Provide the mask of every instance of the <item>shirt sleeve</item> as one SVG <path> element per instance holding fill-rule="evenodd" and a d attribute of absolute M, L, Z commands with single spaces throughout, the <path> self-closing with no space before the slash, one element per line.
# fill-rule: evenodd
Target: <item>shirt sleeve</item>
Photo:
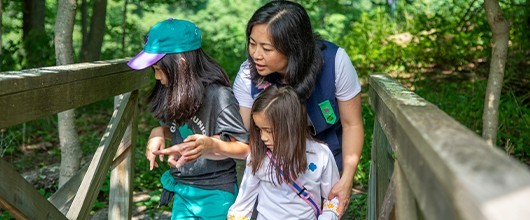
<path fill-rule="evenodd" d="M 250 156 L 248 156 L 246 162 L 247 165 L 245 169 L 240 188 L 239 192 L 235 201 L 229 209 L 227 219 L 248 219 L 252 216 L 253 208 L 258 196 L 259 190 L 260 181 L 257 177 L 252 174 L 252 168 L 249 164 L 250 160 Z"/>
<path fill-rule="evenodd" d="M 343 48 L 339 48 L 336 55 L 335 62 L 335 71 L 336 77 L 335 81 L 336 89 L 336 96 L 339 101 L 346 101 L 351 99 L 357 95 L 361 90 L 360 82 L 356 71 L 349 57 Z"/>
<path fill-rule="evenodd" d="M 222 110 L 217 119 L 216 128 L 216 134 L 220 135 L 221 140 L 226 141 L 230 140 L 229 136 L 233 137 L 237 140 L 245 143 L 249 143 L 249 136 L 247 131 L 244 126 L 242 118 L 239 112 L 239 107 L 235 103 L 228 106 Z"/>
<path fill-rule="evenodd" d="M 236 77 L 234 81 L 233 87 L 233 91 L 236 98 L 239 104 L 239 106 L 244 107 L 251 108 L 254 101 L 251 94 L 251 83 L 250 70 L 248 61 L 246 61 L 242 64 L 241 64 L 240 68 Z"/>

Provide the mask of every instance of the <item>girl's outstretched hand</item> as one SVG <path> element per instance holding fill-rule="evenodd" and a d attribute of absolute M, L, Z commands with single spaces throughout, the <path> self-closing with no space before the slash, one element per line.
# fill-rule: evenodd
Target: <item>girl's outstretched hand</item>
<path fill-rule="evenodd" d="M 153 128 L 149 137 L 149 139 L 146 146 L 146 151 L 145 155 L 148 160 L 149 160 L 150 164 L 150 170 L 153 170 L 154 167 L 158 167 L 158 165 L 156 161 L 156 155 L 152 152 L 165 148 L 165 141 L 164 128 L 162 127 L 157 127 Z M 160 161 L 164 161 L 164 157 L 165 156 L 161 155 L 159 157 Z"/>
<path fill-rule="evenodd" d="M 328 196 L 328 200 L 332 200 L 335 197 L 337 197 L 339 201 L 339 206 L 337 211 L 339 215 L 339 219 L 344 215 L 345 211 L 348 206 L 350 202 L 350 198 L 352 190 L 352 182 L 347 180 L 345 181 L 342 179 L 334 185 Z"/>

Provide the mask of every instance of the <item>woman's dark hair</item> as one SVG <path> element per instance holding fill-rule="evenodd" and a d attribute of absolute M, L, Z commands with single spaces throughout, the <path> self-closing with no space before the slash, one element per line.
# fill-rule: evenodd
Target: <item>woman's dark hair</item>
<path fill-rule="evenodd" d="M 272 44 L 276 49 L 287 57 L 288 63 L 286 74 L 286 81 L 295 91 L 303 102 L 309 98 L 314 88 L 317 75 L 321 72 L 323 60 L 319 46 L 323 45 L 319 40 L 318 35 L 314 34 L 312 28 L 309 17 L 305 9 L 298 3 L 287 1 L 271 1 L 258 9 L 253 15 L 249 21 L 246 28 L 247 46 L 249 45 L 251 32 L 254 26 L 260 24 L 266 24 L 271 37 Z M 252 58 L 247 49 L 247 55 L 250 65 L 251 78 L 258 83 L 263 77 L 258 74 Z M 278 74 L 271 74 L 263 79 L 265 80 L 278 83 Z"/>
<path fill-rule="evenodd" d="M 214 83 L 230 87 L 230 82 L 228 76 L 219 64 L 205 53 L 201 48 L 197 50 L 173 54 L 168 54 L 161 59 L 157 64 L 160 69 L 166 76 L 168 81 L 167 85 L 163 85 L 158 81 L 153 89 L 147 99 L 149 101 L 151 113 L 158 119 L 165 122 L 174 122 L 179 123 L 194 116 L 202 104 L 204 94 L 207 86 Z"/>
<path fill-rule="evenodd" d="M 252 118 L 257 113 L 262 113 L 269 122 L 272 131 L 273 145 L 272 157 L 276 160 L 277 167 L 270 163 L 268 169 L 275 171 L 270 174 L 272 181 L 275 185 L 276 180 L 280 185 L 283 181 L 290 183 L 306 171 L 307 167 L 306 148 L 306 141 L 309 137 L 307 126 L 307 117 L 305 105 L 300 100 L 292 88 L 288 86 L 280 87 L 272 85 L 258 95 L 252 106 L 251 113 Z M 266 154 L 267 148 L 261 139 L 260 130 L 251 119 L 250 128 L 251 163 L 253 175 L 261 167 Z M 280 172 L 279 166 L 283 168 L 283 176 Z"/>

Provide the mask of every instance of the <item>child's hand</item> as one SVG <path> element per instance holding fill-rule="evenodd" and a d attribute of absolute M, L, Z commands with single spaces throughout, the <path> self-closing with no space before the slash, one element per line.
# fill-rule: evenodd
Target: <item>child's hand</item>
<path fill-rule="evenodd" d="M 178 168 L 187 163 L 195 160 L 203 155 L 208 153 L 210 148 L 214 144 L 214 140 L 210 137 L 203 135 L 190 135 L 185 139 L 183 143 L 175 145 L 165 149 L 162 149 L 152 152 L 156 155 L 169 155 L 168 159 L 168 163 L 170 166 Z"/>
<path fill-rule="evenodd" d="M 192 161 L 196 159 L 205 154 L 209 153 L 211 146 L 214 145 L 214 140 L 210 137 L 203 135 L 189 135 L 184 141 L 186 144 L 182 149 L 181 153 L 183 157 L 189 158 L 191 162 Z"/>
<path fill-rule="evenodd" d="M 145 154 L 146 158 L 150 161 L 150 171 L 151 169 L 152 171 L 153 167 L 158 167 L 158 165 L 156 161 L 156 155 L 152 152 L 165 148 L 165 140 L 163 127 L 156 127 L 152 129 L 146 148 L 146 152 Z M 165 156 L 161 155 L 159 157 L 160 161 L 164 161 L 164 157 Z"/>

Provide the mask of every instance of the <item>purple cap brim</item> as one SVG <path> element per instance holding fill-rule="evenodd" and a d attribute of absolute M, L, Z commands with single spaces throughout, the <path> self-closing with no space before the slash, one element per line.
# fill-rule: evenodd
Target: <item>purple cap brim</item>
<path fill-rule="evenodd" d="M 153 54 L 145 52 L 143 50 L 139 53 L 127 63 L 130 68 L 137 70 L 141 70 L 151 66 L 158 62 L 161 59 L 166 55 L 164 54 Z"/>

